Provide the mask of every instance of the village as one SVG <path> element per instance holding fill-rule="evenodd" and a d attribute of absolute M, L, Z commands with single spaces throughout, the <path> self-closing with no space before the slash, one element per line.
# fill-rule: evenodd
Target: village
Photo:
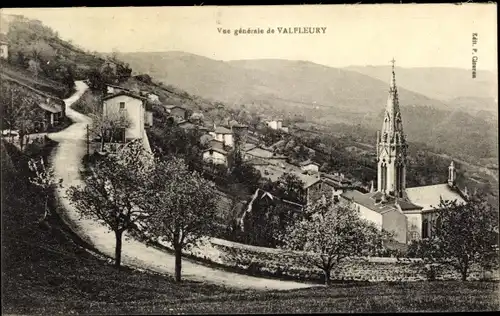
<path fill-rule="evenodd" d="M 476 293 L 490 293 L 498 281 L 498 218 L 488 189 L 471 189 L 466 165 L 452 155 L 436 158 L 425 146 L 411 141 L 413 135 L 406 128 L 405 104 L 413 102 L 400 87 L 401 78 L 394 57 L 384 72 L 384 87 L 374 85 L 386 95 L 380 116 L 370 113 L 380 123 L 371 140 L 356 138 L 345 134 L 329 135 L 297 114 L 265 109 L 257 104 L 234 104 L 196 95 L 142 72 L 137 72 L 115 52 L 107 54 L 89 53 L 59 39 L 59 35 L 35 22 L 13 17 L 16 33 L 1 34 L 0 53 L 2 92 L 2 191 L 6 193 L 10 249 L 9 271 L 16 271 L 9 280 L 11 302 L 16 301 L 17 278 L 28 284 L 45 268 L 47 288 L 64 288 L 69 298 L 74 288 L 91 296 L 64 306 L 66 312 L 83 311 L 91 300 L 91 311 L 99 311 L 93 300 L 119 291 L 120 281 L 132 285 L 124 305 L 146 290 L 145 300 L 154 298 L 163 311 L 167 302 L 180 311 L 185 307 L 167 294 L 154 297 L 165 281 L 175 291 L 186 285 L 186 298 L 201 291 L 221 291 L 223 299 L 247 293 L 317 293 L 345 290 L 361 302 L 367 293 L 363 287 L 371 287 L 387 296 L 391 286 L 429 292 L 434 283 L 447 289 L 436 300 L 443 300 L 454 285 L 482 288 Z M 35 29 L 43 34 L 35 45 L 28 44 Z M 25 303 L 11 303 L 11 312 L 21 305 L 28 310 L 40 310 Z M 24 269 L 23 259 L 30 263 L 31 274 Z M 44 257 L 54 255 L 56 264 Z M 434 161 L 427 171 L 420 168 Z M 27 294 L 39 291 L 29 287 Z"/>

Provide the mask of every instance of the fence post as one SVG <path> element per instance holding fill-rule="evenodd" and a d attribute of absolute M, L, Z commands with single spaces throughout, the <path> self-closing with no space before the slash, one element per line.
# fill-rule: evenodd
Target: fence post
<path fill-rule="evenodd" d="M 89 145 L 90 147 L 89 134 L 89 126 L 87 123 L 86 128 L 86 139 L 87 155 L 87 159 L 90 154 L 90 150 Z"/>

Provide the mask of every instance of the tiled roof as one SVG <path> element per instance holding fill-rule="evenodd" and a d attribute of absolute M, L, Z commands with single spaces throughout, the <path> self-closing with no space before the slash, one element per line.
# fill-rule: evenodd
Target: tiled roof
<path fill-rule="evenodd" d="M 248 151 L 257 147 L 257 146 L 253 144 L 245 143 L 243 147 L 243 151 Z"/>
<path fill-rule="evenodd" d="M 203 152 L 212 151 L 214 151 L 220 153 L 224 155 L 226 155 L 229 153 L 223 149 L 215 147 L 211 147 L 209 148 L 204 150 Z"/>
<path fill-rule="evenodd" d="M 351 200 L 372 210 L 382 214 L 388 211 L 395 209 L 399 207 L 403 211 L 416 210 L 420 210 L 423 208 L 414 204 L 410 201 L 403 199 L 398 199 L 397 202 L 395 198 L 390 196 L 386 197 L 386 202 L 381 203 L 382 193 L 378 192 L 364 194 L 356 190 L 345 191 L 342 195 L 345 199 Z"/>
<path fill-rule="evenodd" d="M 349 179 L 343 178 L 341 176 L 324 173 L 321 173 L 321 177 L 328 179 L 342 185 L 350 185 L 353 183 Z"/>
<path fill-rule="evenodd" d="M 310 160 L 310 159 L 307 160 L 299 163 L 299 166 L 305 166 L 313 164 L 319 166 L 319 164 L 315 162 Z"/>
<path fill-rule="evenodd" d="M 202 126 L 197 125 L 185 120 L 181 120 L 177 125 L 178 126 L 181 128 L 186 129 L 193 129 L 206 130 L 206 128 Z"/>
<path fill-rule="evenodd" d="M 424 211 L 434 209 L 438 207 L 440 203 L 440 199 L 454 201 L 452 200 L 457 200 L 458 203 L 465 203 L 464 199 L 461 197 L 459 193 L 453 190 L 446 184 L 438 184 L 434 185 L 415 187 L 406 189 L 406 193 L 409 200 L 413 203 L 421 206 Z"/>
<path fill-rule="evenodd" d="M 378 213 L 382 214 L 397 209 L 393 201 L 385 203 L 376 203 L 374 199 L 373 200 L 369 194 L 363 194 L 362 192 L 355 190 L 349 190 L 341 194 L 342 197 L 348 200 L 352 201 L 365 207 Z"/>
<path fill-rule="evenodd" d="M 285 159 L 288 157 L 281 155 L 275 154 L 274 152 L 257 147 L 247 151 L 246 153 L 249 155 L 260 158 L 275 159 Z"/>
<path fill-rule="evenodd" d="M 53 103 L 49 103 L 41 102 L 43 103 L 39 103 L 39 107 L 49 112 L 54 113 L 58 113 L 62 111 L 62 107 L 60 105 Z"/>
<path fill-rule="evenodd" d="M 229 129 L 225 127 L 221 126 L 217 126 L 215 129 L 215 133 L 218 134 L 232 134 L 232 131 Z"/>
<path fill-rule="evenodd" d="M 254 165 L 254 168 L 260 172 L 262 177 L 267 178 L 274 182 L 278 180 L 280 176 L 286 173 L 290 173 L 294 174 L 304 183 L 303 188 L 305 189 L 320 181 L 320 178 L 311 176 L 296 172 L 288 172 L 285 170 L 276 166 L 270 165 Z"/>
<path fill-rule="evenodd" d="M 130 89 L 120 86 L 111 84 L 106 84 L 106 86 L 107 86 L 119 89 L 130 91 Z"/>
<path fill-rule="evenodd" d="M 120 92 L 106 96 L 102 98 L 103 101 L 106 100 L 112 99 L 116 97 L 124 95 L 133 98 L 143 101 L 146 101 L 147 99 L 136 94 L 132 93 L 129 91 L 118 91 Z"/>

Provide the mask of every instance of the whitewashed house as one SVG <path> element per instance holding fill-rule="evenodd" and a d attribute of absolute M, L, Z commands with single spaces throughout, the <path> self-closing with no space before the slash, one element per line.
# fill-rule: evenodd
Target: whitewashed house
<path fill-rule="evenodd" d="M 147 115 L 146 112 L 146 99 L 144 98 L 126 91 L 121 91 L 112 95 L 106 96 L 102 99 L 103 103 L 103 115 L 107 115 L 122 114 L 127 116 L 131 123 L 130 127 L 125 130 L 125 141 L 129 141 L 135 139 L 141 139 L 145 137 L 145 128 Z M 151 116 L 151 125 L 152 123 L 152 114 Z"/>
<path fill-rule="evenodd" d="M 160 102 L 159 97 L 157 94 L 151 92 L 147 94 L 147 96 L 148 100 L 155 103 L 159 103 Z"/>
<path fill-rule="evenodd" d="M 8 43 L 4 41 L 0 41 L 0 58 L 4 59 L 8 59 L 9 54 L 8 53 Z"/>
<path fill-rule="evenodd" d="M 222 126 L 215 126 L 214 124 L 214 130 L 209 132 L 209 134 L 213 136 L 214 138 L 215 139 L 223 143 L 224 146 L 234 147 L 233 137 L 233 133 L 232 130 Z"/>
<path fill-rule="evenodd" d="M 308 160 L 302 162 L 298 164 L 301 170 L 305 172 L 316 173 L 320 172 L 319 171 L 319 164 L 318 164 L 315 162 L 308 159 Z"/>
<path fill-rule="evenodd" d="M 276 130 L 280 130 L 286 132 L 288 132 L 289 131 L 288 126 L 284 125 L 282 119 L 277 119 L 275 120 L 269 120 L 265 121 L 265 124 L 270 128 Z"/>
<path fill-rule="evenodd" d="M 215 139 L 214 139 L 210 141 L 210 147 L 202 152 L 203 161 L 212 163 L 216 164 L 220 164 L 227 165 L 227 158 L 228 152 L 222 147 L 224 147 L 222 142 Z"/>

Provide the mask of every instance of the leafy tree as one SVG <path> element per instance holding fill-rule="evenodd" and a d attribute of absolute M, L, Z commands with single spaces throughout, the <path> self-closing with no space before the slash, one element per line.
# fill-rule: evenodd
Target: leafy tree
<path fill-rule="evenodd" d="M 98 69 L 94 68 L 89 71 L 88 77 L 89 85 L 89 86 L 92 90 L 101 94 L 104 94 L 106 90 L 106 83 L 107 83 L 105 78 Z"/>
<path fill-rule="evenodd" d="M 409 255 L 423 258 L 426 262 L 449 266 L 459 272 L 463 281 L 467 280 L 472 264 L 477 264 L 486 269 L 490 269 L 498 264 L 498 213 L 482 198 L 478 196 L 472 196 L 465 205 L 455 201 L 442 200 L 439 206 L 440 211 L 436 220 L 432 223 L 430 237 L 413 243 L 410 247 Z"/>
<path fill-rule="evenodd" d="M 307 209 L 305 218 L 295 223 L 286 229 L 285 233 L 280 236 L 283 249 L 306 252 L 302 258 L 305 264 L 314 266 L 324 271 L 326 285 L 330 283 L 331 270 L 343 260 L 349 257 L 369 255 L 382 248 L 382 244 L 385 234 L 381 232 L 373 224 L 361 219 L 356 210 L 348 206 L 327 202 L 326 199 L 321 199 Z"/>
<path fill-rule="evenodd" d="M 298 203 L 304 202 L 303 190 L 304 182 L 298 178 L 298 176 L 292 173 L 285 173 L 279 177 L 274 186 L 274 193 L 280 197 L 288 200 L 294 202 L 300 202 Z"/>
<path fill-rule="evenodd" d="M 127 80 L 131 77 L 132 70 L 128 64 L 117 63 L 116 74 L 117 78 L 118 76 L 118 81 L 121 82 L 123 82 Z"/>
<path fill-rule="evenodd" d="M 153 238 L 161 238 L 171 243 L 175 252 L 175 278 L 177 282 L 181 282 L 182 256 L 182 250 L 194 245 L 200 238 L 208 234 L 214 229 L 214 225 L 217 215 L 214 184 L 204 179 L 196 172 L 189 172 L 182 159 L 173 158 L 167 161 L 156 161 L 152 178 L 156 194 L 146 203 L 151 210 L 152 215 L 144 221 L 145 230 Z"/>
<path fill-rule="evenodd" d="M 36 61 L 39 62 L 49 62 L 54 59 L 56 55 L 56 51 L 46 42 L 42 40 L 39 40 L 35 41 L 30 44 L 28 49 L 31 53 L 32 58 Z"/>
<path fill-rule="evenodd" d="M 278 237 L 285 232 L 286 227 L 290 226 L 295 220 L 298 213 L 289 205 L 281 201 L 267 192 L 259 189 L 254 194 L 251 201 L 246 207 L 246 211 L 243 218 L 243 226 L 240 231 L 236 234 L 237 241 L 253 245 L 265 247 L 276 247 L 280 242 Z"/>
<path fill-rule="evenodd" d="M 71 186 L 67 192 L 69 198 L 72 204 L 81 212 L 82 216 L 94 219 L 98 219 L 114 232 L 116 241 L 115 252 L 115 267 L 121 267 L 122 238 L 125 231 L 135 228 L 137 223 L 147 218 L 148 214 L 140 208 L 149 200 L 151 194 L 155 192 L 148 184 L 151 166 L 148 162 L 149 156 L 143 149 L 140 141 L 131 144 L 122 151 L 115 155 L 109 155 L 97 161 L 95 165 L 90 168 L 89 173 L 84 179 L 84 185 Z"/>
<path fill-rule="evenodd" d="M 147 84 L 152 84 L 152 78 L 147 74 L 140 74 L 133 77 L 138 80 Z"/>
<path fill-rule="evenodd" d="M 239 164 L 235 165 L 231 171 L 230 178 L 236 183 L 244 184 L 247 189 L 247 193 L 251 193 L 255 191 L 259 185 L 261 178 L 261 174 L 250 165 L 246 164 Z"/>

